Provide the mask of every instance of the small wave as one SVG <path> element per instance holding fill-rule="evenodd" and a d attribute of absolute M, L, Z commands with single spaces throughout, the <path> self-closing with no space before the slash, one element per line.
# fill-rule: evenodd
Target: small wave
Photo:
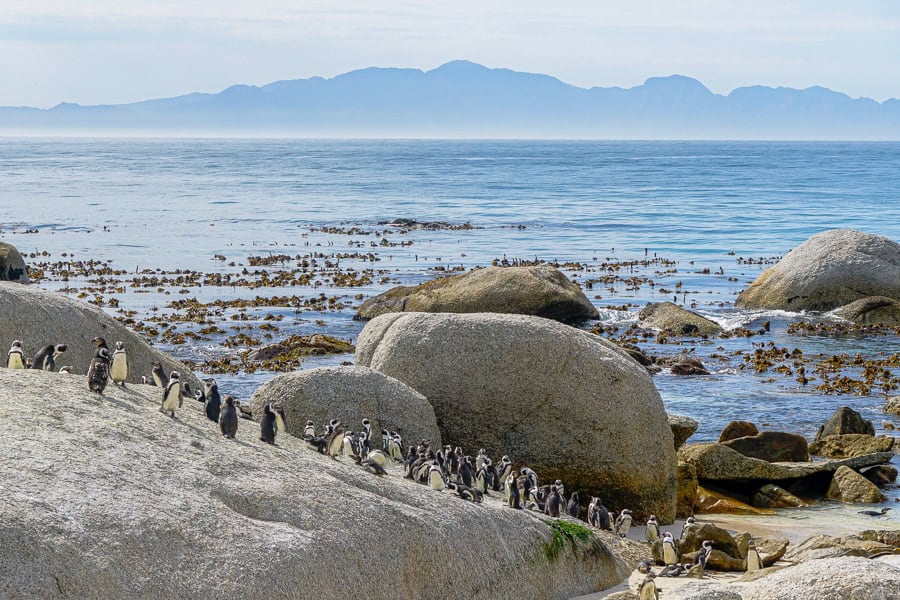
<path fill-rule="evenodd" d="M 746 310 L 724 313 L 718 312 L 696 311 L 702 316 L 720 325 L 724 330 L 728 331 L 743 327 L 752 322 L 765 319 L 766 320 L 776 319 L 787 320 L 791 320 L 805 317 L 808 314 L 804 312 L 795 312 L 776 309 L 772 310 Z"/>

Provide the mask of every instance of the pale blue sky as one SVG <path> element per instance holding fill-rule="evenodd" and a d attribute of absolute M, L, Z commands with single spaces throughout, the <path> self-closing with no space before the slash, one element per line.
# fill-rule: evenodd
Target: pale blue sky
<path fill-rule="evenodd" d="M 275 80 L 334 75 L 366 66 L 396 66 L 429 69 L 454 59 L 467 59 L 490 66 L 550 74 L 582 87 L 641 84 L 647 77 L 679 73 L 698 78 L 718 94 L 750 84 L 799 87 L 822 85 L 858 97 L 900 97 L 900 2 L 889 0 L 811 0 L 788 2 L 769 0 L 657 0 L 603 1 L 461 0 L 425 2 L 266 0 L 1 0 L 0 13 L 0 105 L 51 106 L 59 102 L 116 103 L 202 91 L 218 91 L 234 83 L 264 84 Z"/>

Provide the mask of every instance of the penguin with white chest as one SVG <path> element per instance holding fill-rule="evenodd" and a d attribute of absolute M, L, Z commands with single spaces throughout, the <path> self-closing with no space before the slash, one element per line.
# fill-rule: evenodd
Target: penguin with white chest
<path fill-rule="evenodd" d="M 56 361 L 67 350 L 67 345 L 63 344 L 52 345 L 52 344 L 40 349 L 33 359 L 31 368 L 46 371 L 56 371 Z"/>
<path fill-rule="evenodd" d="M 110 377 L 114 384 L 125 387 L 125 383 L 128 376 L 128 366 L 127 355 L 122 341 L 116 341 L 116 349 L 113 353 L 110 370 Z"/>
<path fill-rule="evenodd" d="M 171 418 L 175 418 L 175 412 L 176 408 L 181 408 L 183 400 L 181 390 L 180 374 L 176 371 L 172 371 L 169 375 L 169 380 L 163 392 L 160 410 L 164 414 L 168 413 Z"/>
<path fill-rule="evenodd" d="M 657 519 L 655 515 L 650 515 L 650 516 L 646 524 L 646 533 L 647 541 L 651 543 L 658 541 L 660 538 L 660 528 Z"/>
<path fill-rule="evenodd" d="M 663 558 L 663 562 L 668 566 L 674 565 L 678 563 L 679 553 L 676 546 L 675 541 L 671 533 L 665 532 L 662 539 Z"/>
<path fill-rule="evenodd" d="M 627 536 L 632 524 L 632 511 L 628 509 L 623 509 L 615 522 L 615 530 L 618 535 L 623 538 Z"/>
<path fill-rule="evenodd" d="M 646 576 L 640 585 L 638 592 L 638 596 L 639 600 L 659 600 L 659 593 L 655 581 L 655 575 L 651 572 L 646 575 Z"/>
<path fill-rule="evenodd" d="M 437 464 L 433 464 L 430 468 L 428 474 L 428 484 L 431 489 L 439 491 L 444 490 L 446 486 L 441 469 Z"/>
<path fill-rule="evenodd" d="M 22 341 L 20 340 L 14 340 L 11 345 L 9 352 L 8 350 L 7 368 L 12 369 L 25 369 L 25 361 L 23 352 Z"/>

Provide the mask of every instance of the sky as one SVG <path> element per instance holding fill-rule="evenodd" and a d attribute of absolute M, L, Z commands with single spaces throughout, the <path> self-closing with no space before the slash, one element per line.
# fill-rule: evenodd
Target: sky
<path fill-rule="evenodd" d="M 216 92 L 236 83 L 260 85 L 279 80 L 333 75 L 371 66 L 431 69 L 451 60 L 464 59 L 495 67 L 550 74 L 572 85 L 633 87 L 649 77 L 682 74 L 697 78 L 716 93 L 726 94 L 736 87 L 756 84 L 802 88 L 819 85 L 857 97 L 900 98 L 900 2 L 889 0 L 802 0 L 791 2 L 768 0 L 630 0 L 617 2 L 597 0 L 424 0 L 419 2 L 366 0 L 1 0 L 0 5 L 0 105 L 49 107 L 63 101 L 84 104 L 109 104 L 180 95 L 196 91 Z"/>

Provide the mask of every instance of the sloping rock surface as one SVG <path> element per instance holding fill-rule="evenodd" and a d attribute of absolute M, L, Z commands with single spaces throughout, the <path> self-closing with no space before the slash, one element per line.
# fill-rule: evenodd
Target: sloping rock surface
<path fill-rule="evenodd" d="M 112 390 L 101 398 L 89 393 L 83 376 L 0 369 L 0 457 L 0 489 L 4 490 L 0 530 L 0 598 L 278 598 L 355 597 L 378 598 L 565 598 L 606 588 L 620 581 L 647 552 L 639 544 L 595 530 L 585 541 L 563 539 L 554 558 L 548 558 L 547 545 L 556 539 L 547 520 L 533 512 L 508 510 L 489 497 L 481 506 L 404 480 L 396 467 L 381 479 L 353 465 L 319 455 L 291 436 L 278 436 L 276 446 L 260 443 L 257 424 L 241 420 L 236 440 L 225 440 L 206 418 L 199 403 L 186 404 L 174 420 L 159 413 L 153 389 L 138 385 Z"/>

